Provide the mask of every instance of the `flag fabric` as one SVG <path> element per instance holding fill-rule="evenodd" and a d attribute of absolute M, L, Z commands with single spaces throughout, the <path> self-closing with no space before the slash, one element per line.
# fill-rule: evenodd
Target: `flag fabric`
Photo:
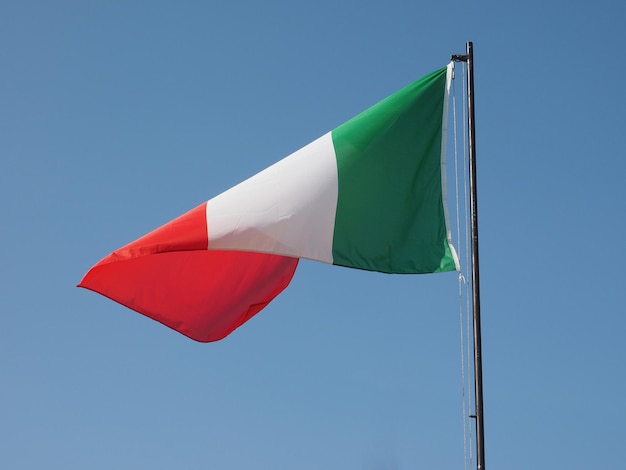
<path fill-rule="evenodd" d="M 205 342 L 222 339 L 261 310 L 288 286 L 301 258 L 342 266 L 386 273 L 433 273 L 458 269 L 458 260 L 451 243 L 444 198 L 445 126 L 452 68 L 452 63 L 409 85 L 277 163 L 165 225 L 114 252 L 92 267 L 79 284 L 166 325 L 195 340 Z"/>

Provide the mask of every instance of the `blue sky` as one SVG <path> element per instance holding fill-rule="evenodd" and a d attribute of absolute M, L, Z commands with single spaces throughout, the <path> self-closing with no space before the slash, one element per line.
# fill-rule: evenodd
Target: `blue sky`
<path fill-rule="evenodd" d="M 471 40 L 475 48 L 476 101 L 487 467 L 506 468 L 622 469 L 626 413 L 626 325 L 623 288 L 626 164 L 620 139 L 626 130 L 620 81 L 626 74 L 623 55 L 625 7 L 616 2 L 334 2 L 269 2 L 4 2 L 0 9 L 0 123 L 1 311 L 0 346 L 0 464 L 1 468 L 126 469 L 374 469 L 463 468 L 464 460 L 457 275 L 389 276 L 302 262 L 290 287 L 255 318 L 222 342 L 201 345 L 99 296 L 74 287 L 86 271 L 103 256 L 270 165 L 412 81 L 444 65 Z"/>

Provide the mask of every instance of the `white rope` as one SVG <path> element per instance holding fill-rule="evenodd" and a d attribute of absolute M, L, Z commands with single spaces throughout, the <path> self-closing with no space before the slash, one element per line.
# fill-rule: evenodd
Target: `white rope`
<path fill-rule="evenodd" d="M 459 318 L 460 340 L 463 428 L 464 458 L 464 469 L 473 468 L 473 427 L 469 415 L 472 408 L 472 392 L 470 367 L 472 358 L 471 350 L 473 341 L 471 322 L 471 276 L 463 275 L 471 266 L 471 257 L 469 208 L 469 185 L 467 115 L 466 65 L 463 61 L 463 98 L 462 102 L 463 155 L 459 159 L 458 138 L 456 86 L 453 80 L 452 87 L 455 176 L 456 229 L 457 241 L 460 250 L 465 252 L 465 256 L 460 259 L 461 267 L 458 278 L 459 292 Z M 461 220 L 461 212 L 464 212 L 464 220 Z M 463 198 L 462 203 L 460 202 L 462 192 Z"/>
<path fill-rule="evenodd" d="M 459 306 L 459 314 L 461 369 L 461 384 L 462 406 L 464 470 L 468 470 L 468 464 L 472 462 L 468 457 L 468 430 L 470 426 L 465 384 L 466 380 L 465 339 L 464 334 L 464 290 L 465 278 L 462 273 L 464 266 L 461 266 L 458 278 Z M 458 145 L 457 122 L 457 112 L 456 90 L 455 81 L 453 81 L 452 100 L 453 98 L 453 119 L 455 183 L 456 224 L 457 242 L 460 249 L 463 249 L 461 242 L 462 238 L 461 233 L 460 207 L 459 196 L 460 191 L 459 170 Z"/>
<path fill-rule="evenodd" d="M 469 214 L 470 210 L 469 199 L 469 190 L 468 185 L 469 179 L 468 156 L 468 143 L 467 138 L 468 134 L 467 97 L 466 80 L 463 80 L 463 160 L 463 179 L 464 185 L 463 189 L 464 199 L 464 207 L 465 221 L 464 225 L 465 241 L 465 265 L 467 270 L 471 265 L 470 225 Z M 466 315 L 466 335 L 467 358 L 471 357 L 471 345 L 473 338 L 471 334 L 471 321 L 470 317 L 471 307 L 470 301 L 471 283 L 471 276 L 470 281 L 465 283 Z M 472 449 L 473 436 L 471 423 L 468 426 L 469 465 L 472 469 L 473 454 Z M 466 374 L 467 380 L 467 390 L 471 392 L 471 374 Z M 467 408 L 471 410 L 471 393 L 467 393 Z M 467 77 L 467 72 L 466 63 L 463 61 L 463 71 L 464 77 Z"/>

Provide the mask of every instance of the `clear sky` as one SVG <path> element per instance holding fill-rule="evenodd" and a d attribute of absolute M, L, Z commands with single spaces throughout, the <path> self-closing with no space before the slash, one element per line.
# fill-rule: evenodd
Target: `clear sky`
<path fill-rule="evenodd" d="M 623 469 L 626 438 L 626 309 L 623 302 L 626 223 L 626 160 L 620 140 L 626 131 L 623 88 L 626 7 L 618 1 L 414 2 L 269 1 L 261 2 L 139 1 L 4 1 L 0 7 L 0 220 L 0 380 L 0 467 L 8 469 L 367 469 L 464 468 L 459 306 L 456 273 L 395 277 L 302 261 L 291 286 L 255 318 L 220 343 L 200 344 L 76 285 L 90 267 L 107 254 L 279 160 L 403 86 L 448 63 L 451 53 L 464 53 L 466 40 L 474 41 L 487 469 Z"/>

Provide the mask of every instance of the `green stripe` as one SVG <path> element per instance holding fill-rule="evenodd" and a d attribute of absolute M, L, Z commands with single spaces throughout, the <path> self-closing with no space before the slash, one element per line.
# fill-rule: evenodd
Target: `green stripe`
<path fill-rule="evenodd" d="M 339 190 L 333 244 L 333 264 L 390 273 L 425 273 L 455 270 L 455 263 L 448 244 L 442 193 L 441 162 L 442 128 L 447 68 L 442 68 L 404 88 L 334 130 L 332 134 L 337 160 Z"/>

